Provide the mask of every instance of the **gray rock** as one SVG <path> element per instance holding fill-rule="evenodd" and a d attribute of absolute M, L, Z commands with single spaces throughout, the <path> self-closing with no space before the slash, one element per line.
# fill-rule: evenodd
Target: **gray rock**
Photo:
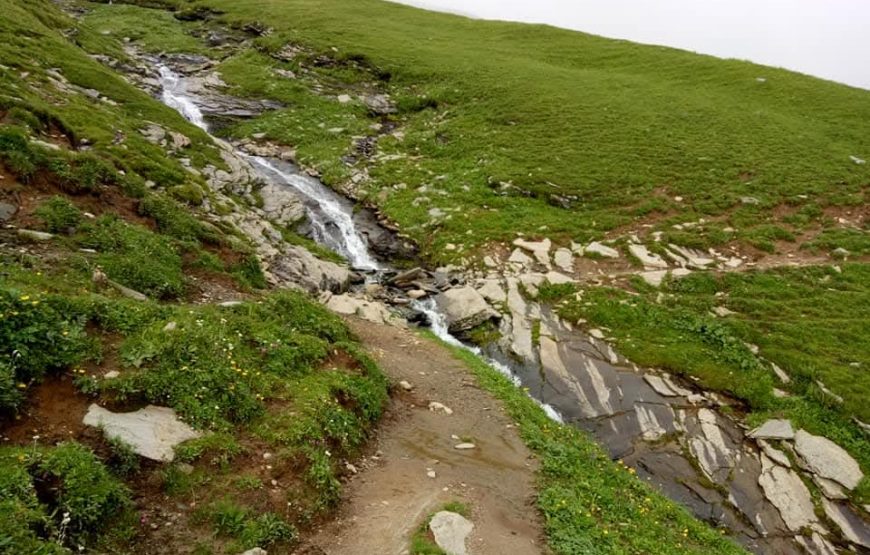
<path fill-rule="evenodd" d="M 18 229 L 17 232 L 18 236 L 24 239 L 26 239 L 39 242 L 51 240 L 54 236 L 54 235 L 50 233 L 41 232 L 33 230 L 23 229 Z"/>
<path fill-rule="evenodd" d="M 808 469 L 819 476 L 835 481 L 851 490 L 857 486 L 863 477 L 863 473 L 858 464 L 845 450 L 827 438 L 810 434 L 803 430 L 799 430 L 795 435 L 795 449 Z"/>
<path fill-rule="evenodd" d="M 341 292 L 347 289 L 351 276 L 350 272 L 346 267 L 327 261 L 319 259 L 302 247 L 294 246 L 286 246 L 283 251 L 269 261 L 269 272 L 277 278 L 279 284 L 284 283 L 295 284 L 312 293 L 323 291 Z"/>
<path fill-rule="evenodd" d="M 250 549 L 240 554 L 243 555 L 268 555 L 268 552 L 264 549 L 257 547 L 256 548 Z"/>
<path fill-rule="evenodd" d="M 583 250 L 584 254 L 591 253 L 608 258 L 619 258 L 619 252 L 612 248 L 604 245 L 598 242 L 593 242 L 588 245 Z"/>
<path fill-rule="evenodd" d="M 759 439 L 758 442 L 760 448 L 765 455 L 774 462 L 787 468 L 791 468 L 791 462 L 786 454 L 782 451 L 774 447 L 769 443 L 763 439 Z"/>
<path fill-rule="evenodd" d="M 453 512 L 445 511 L 440 511 L 433 516 L 429 524 L 429 528 L 433 535 L 435 542 L 443 551 L 449 555 L 467 555 L 466 543 L 466 539 L 475 526 L 463 516 Z"/>
<path fill-rule="evenodd" d="M 361 98 L 362 101 L 369 110 L 374 113 L 380 115 L 384 115 L 396 113 L 397 111 L 395 106 L 387 95 L 366 95 Z"/>
<path fill-rule="evenodd" d="M 705 475 L 714 482 L 721 483 L 735 466 L 734 454 L 728 445 L 718 423 L 716 415 L 711 409 L 703 408 L 698 411 L 698 419 L 702 433 L 691 438 L 689 442 L 690 450 L 698 462 Z"/>
<path fill-rule="evenodd" d="M 533 259 L 527 255 L 520 249 L 515 249 L 511 254 L 508 260 L 508 262 L 520 265 L 523 268 L 532 268 L 534 263 Z"/>
<path fill-rule="evenodd" d="M 484 298 L 491 302 L 507 302 L 507 293 L 501 285 L 500 281 L 496 279 L 486 279 L 479 282 L 477 290 Z"/>
<path fill-rule="evenodd" d="M 84 425 L 102 428 L 107 436 L 119 438 L 131 446 L 134 452 L 149 459 L 168 462 L 173 460 L 175 446 L 185 441 L 200 437 L 200 434 L 178 418 L 174 409 L 150 405 L 142 409 L 128 413 L 114 413 L 92 403 L 83 420 Z"/>
<path fill-rule="evenodd" d="M 491 308 L 481 294 L 469 285 L 464 287 L 451 289 L 440 294 L 435 299 L 437 304 L 446 317 L 449 331 L 453 333 L 470 330 L 488 320 L 500 318 L 500 314 Z"/>
<path fill-rule="evenodd" d="M 17 206 L 4 202 L 0 202 L 0 222 L 7 221 L 12 218 L 17 211 Z"/>
<path fill-rule="evenodd" d="M 476 445 L 472 443 L 468 442 L 463 442 L 465 443 L 460 443 L 455 445 L 454 448 L 458 450 L 471 450 L 476 448 Z"/>
<path fill-rule="evenodd" d="M 814 509 L 811 494 L 798 475 L 791 470 L 772 463 L 766 456 L 762 454 L 762 472 L 758 479 L 759 484 L 770 502 L 776 507 L 787 527 L 795 532 L 818 522 Z"/>
<path fill-rule="evenodd" d="M 814 475 L 813 480 L 819 488 L 819 489 L 825 497 L 829 499 L 842 500 L 848 498 L 842 486 L 831 480 Z"/>
<path fill-rule="evenodd" d="M 659 287 L 664 280 L 668 273 L 668 270 L 657 270 L 653 271 L 649 271 L 640 273 L 639 276 L 648 284 L 654 287 Z"/>
<path fill-rule="evenodd" d="M 772 419 L 765 422 L 759 427 L 749 432 L 748 436 L 757 439 L 769 439 L 790 440 L 794 438 L 794 432 L 790 420 L 784 419 Z"/>
<path fill-rule="evenodd" d="M 859 516 L 850 510 L 843 504 L 830 501 L 827 499 L 822 499 L 822 503 L 826 516 L 839 527 L 844 537 L 849 541 L 854 544 L 870 549 L 870 526 Z"/>
<path fill-rule="evenodd" d="M 576 282 L 574 279 L 559 272 L 553 271 L 549 271 L 544 277 L 544 281 L 552 285 L 556 285 L 567 284 Z"/>
<path fill-rule="evenodd" d="M 331 296 L 326 303 L 327 308 L 339 314 L 350 315 L 354 315 L 364 320 L 379 324 L 387 324 L 396 325 L 398 320 L 383 303 L 375 301 L 368 301 L 345 294 Z"/>
<path fill-rule="evenodd" d="M 559 248 L 554 253 L 553 259 L 556 265 L 557 266 L 564 271 L 569 273 L 573 272 L 574 266 L 574 257 L 572 251 L 566 248 Z"/>
<path fill-rule="evenodd" d="M 551 246 L 551 242 L 548 238 L 538 242 L 527 241 L 522 239 L 517 239 L 513 241 L 513 245 L 523 249 L 532 253 L 537 262 L 548 268 L 551 268 L 551 263 L 549 253 Z"/>
<path fill-rule="evenodd" d="M 667 269 L 669 264 L 658 255 L 649 251 L 645 246 L 637 244 L 631 244 L 629 247 L 629 252 L 643 264 L 644 268 L 655 269 Z"/>

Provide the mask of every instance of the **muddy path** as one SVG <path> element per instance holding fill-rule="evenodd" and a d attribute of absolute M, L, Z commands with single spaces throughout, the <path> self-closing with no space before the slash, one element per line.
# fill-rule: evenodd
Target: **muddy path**
<path fill-rule="evenodd" d="M 545 552 L 541 522 L 536 509 L 534 483 L 537 463 L 520 438 L 517 430 L 498 402 L 478 387 L 470 373 L 447 349 L 408 330 L 382 326 L 349 318 L 348 322 L 387 375 L 393 382 L 407 381 L 413 388 L 394 395 L 388 415 L 371 447 L 371 455 L 362 461 L 359 471 L 346 486 L 342 508 L 337 517 L 316 531 L 296 553 L 342 555 L 368 553 L 388 555 L 407 553 L 411 536 L 424 519 L 448 502 L 459 501 L 469 506 L 475 527 L 468 540 L 468 550 L 476 555 L 529 555 Z M 431 402 L 442 403 L 453 413 L 428 409 Z M 463 442 L 472 442 L 476 448 L 462 451 L 454 447 Z"/>

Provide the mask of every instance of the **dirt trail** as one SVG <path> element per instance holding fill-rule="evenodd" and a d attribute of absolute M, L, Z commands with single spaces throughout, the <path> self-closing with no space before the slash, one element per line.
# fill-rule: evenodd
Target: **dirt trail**
<path fill-rule="evenodd" d="M 343 508 L 337 518 L 318 530 L 298 552 L 307 554 L 350 555 L 399 555 L 408 552 L 411 536 L 426 516 L 448 502 L 461 501 L 470 507 L 475 528 L 467 542 L 470 555 L 525 555 L 545 552 L 541 523 L 534 505 L 534 475 L 537 464 L 498 402 L 478 388 L 467 368 L 444 347 L 418 337 L 410 331 L 348 319 L 349 323 L 392 381 L 410 381 L 414 390 L 395 396 L 376 440 L 376 456 L 367 460 L 371 463 L 347 484 Z M 454 411 L 452 415 L 428 410 L 429 402 L 442 403 Z M 476 449 L 466 451 L 453 448 L 464 440 L 474 442 Z M 435 479 L 427 475 L 429 470 L 435 471 Z"/>

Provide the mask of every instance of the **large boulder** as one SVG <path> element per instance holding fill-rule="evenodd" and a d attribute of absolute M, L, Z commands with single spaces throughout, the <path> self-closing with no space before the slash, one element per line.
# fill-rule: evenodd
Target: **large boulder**
<path fill-rule="evenodd" d="M 482 295 L 472 287 L 466 286 L 448 290 L 438 295 L 435 300 L 440 310 L 445 314 L 449 331 L 453 333 L 460 333 L 471 329 L 491 319 L 500 319 L 500 314 L 490 307 Z"/>
<path fill-rule="evenodd" d="M 150 405 L 137 411 L 126 413 L 114 413 L 93 403 L 89 408 L 83 420 L 85 425 L 101 428 L 108 437 L 117 438 L 130 445 L 134 452 L 149 459 L 165 462 L 172 461 L 174 457 L 174 447 L 182 442 L 199 437 L 201 435 L 178 418 L 174 409 Z"/>
<path fill-rule="evenodd" d="M 268 272 L 274 277 L 278 285 L 296 285 L 314 294 L 324 291 L 330 291 L 334 293 L 340 293 L 346 290 L 351 280 L 351 274 L 348 268 L 335 263 L 319 259 L 307 250 L 298 246 L 286 246 L 281 254 L 269 260 Z"/>
<path fill-rule="evenodd" d="M 433 516 L 430 522 L 429 527 L 433 535 L 435 542 L 443 551 L 449 555 L 467 555 L 466 542 L 466 538 L 474 528 L 474 524 L 461 515 L 450 511 L 440 511 Z"/>
<path fill-rule="evenodd" d="M 857 461 L 853 458 L 842 448 L 827 438 L 810 434 L 802 429 L 795 434 L 795 449 L 806 467 L 816 475 L 839 483 L 851 490 L 857 487 L 862 478 L 863 474 Z"/>

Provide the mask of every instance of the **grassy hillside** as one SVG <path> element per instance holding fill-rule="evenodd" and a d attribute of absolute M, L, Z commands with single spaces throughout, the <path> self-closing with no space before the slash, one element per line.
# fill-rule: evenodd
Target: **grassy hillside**
<path fill-rule="evenodd" d="M 191 3 L 224 12 L 223 21 L 261 22 L 273 32 L 255 42 L 267 55 L 290 41 L 379 68 L 390 80 L 384 84 L 398 99 L 405 140 L 397 146 L 382 140 L 380 148 L 417 155 L 413 165 L 402 160 L 371 164 L 369 193 L 407 230 L 438 256 L 447 242 L 476 246 L 521 232 L 585 240 L 644 216 L 666 230 L 673 223 L 713 217 L 720 224 L 703 239 L 715 245 L 735 239 L 769 249 L 773 242 L 830 226 L 824 212 L 831 207 L 861 207 L 866 201 L 870 164 L 858 165 L 849 156 L 870 160 L 870 92 L 784 71 L 737 61 L 726 61 L 667 48 L 638 45 L 540 26 L 476 21 L 372 0 L 203 0 Z M 357 127 L 337 118 L 302 117 L 282 126 L 277 115 L 262 123 L 262 129 L 308 150 L 318 124 L 346 128 L 339 148 L 346 149 Z M 234 80 L 232 64 L 224 72 L 240 89 L 293 100 L 280 86 L 263 87 L 256 68 L 287 66 L 265 55 L 246 55 L 244 72 Z M 852 230 L 837 239 L 866 254 L 866 233 Z M 454 217 L 429 226 L 428 209 L 462 207 Z M 413 207 L 422 184 L 443 193 Z M 329 178 L 338 179 L 348 170 L 320 160 Z M 758 204 L 743 204 L 740 197 L 754 197 Z M 403 190 L 389 189 L 398 182 L 409 185 Z M 720 232 L 730 226 L 736 233 Z"/>
<path fill-rule="evenodd" d="M 228 211 L 244 207 L 216 197 L 201 176 L 184 168 L 183 157 L 195 168 L 222 163 L 209 137 L 90 56 L 78 43 L 120 53 L 121 42 L 80 28 L 49 1 L 0 0 L 0 200 L 5 206 L 0 235 L 0 535 L 0 553 L 140 552 L 239 552 L 257 546 L 291 546 L 300 529 L 338 503 L 343 457 L 353 456 L 367 437 L 386 400 L 387 384 L 379 369 L 365 356 L 341 320 L 302 293 L 267 291 L 263 270 L 247 237 L 231 226 L 211 223 L 204 202 Z M 115 411 L 135 410 L 151 403 L 172 408 L 204 436 L 180 446 L 171 465 L 142 460 L 125 445 L 80 424 L 86 410 L 94 401 Z M 165 148 L 147 141 L 139 130 L 153 123 L 191 139 L 184 149 Z M 227 308 L 201 302 L 212 294 L 244 302 Z M 149 300 L 129 299 L 121 286 L 146 294 Z M 275 475 L 283 481 L 281 491 L 270 485 Z M 52 235 L 18 234 L 16 228 Z"/>

